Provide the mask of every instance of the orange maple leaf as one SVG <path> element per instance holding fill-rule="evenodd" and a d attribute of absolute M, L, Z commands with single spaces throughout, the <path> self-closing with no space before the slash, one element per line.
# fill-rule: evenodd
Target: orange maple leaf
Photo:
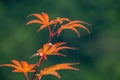
<path fill-rule="evenodd" d="M 61 78 L 60 75 L 55 71 L 60 70 L 68 69 L 73 70 L 79 70 L 79 69 L 72 67 L 71 66 L 71 65 L 75 65 L 79 63 L 61 63 L 63 64 L 58 64 L 45 68 L 39 72 L 41 73 L 39 74 L 37 74 L 38 79 L 40 80 L 42 77 L 42 76 L 50 74 L 55 76 L 59 78 Z"/>
<path fill-rule="evenodd" d="M 32 69 L 37 65 L 35 64 L 28 64 L 27 62 L 23 61 L 20 62 L 16 60 L 12 60 L 12 63 L 14 64 L 4 64 L 0 65 L 0 68 L 2 66 L 6 66 L 11 67 L 16 69 L 12 71 L 15 72 L 23 72 L 26 78 L 27 77 L 28 79 L 28 72 L 32 72 L 36 71 Z"/>
<path fill-rule="evenodd" d="M 36 56 L 45 56 L 46 61 L 47 60 L 46 55 L 53 55 L 66 56 L 64 54 L 60 54 L 59 51 L 65 49 L 76 49 L 71 47 L 66 46 L 62 46 L 67 43 L 66 42 L 58 42 L 53 44 L 49 43 L 44 44 L 42 48 L 41 48 L 36 52 L 39 52 L 35 54 L 31 57 Z"/>
<path fill-rule="evenodd" d="M 47 13 L 42 12 L 41 14 L 31 14 L 28 16 L 34 16 L 38 18 L 40 20 L 32 20 L 28 22 L 27 21 L 27 25 L 35 23 L 42 24 L 38 30 L 39 31 L 43 29 L 44 28 L 45 28 L 54 23 L 53 21 L 49 21 L 49 17 Z"/>
<path fill-rule="evenodd" d="M 87 29 L 89 28 L 86 28 L 86 27 L 82 25 L 82 23 L 87 24 L 88 24 L 88 23 L 77 20 L 74 21 L 71 21 L 66 24 L 61 25 L 61 26 L 58 30 L 58 36 L 59 36 L 62 30 L 65 29 L 70 29 L 76 32 L 79 38 L 80 36 L 80 35 L 77 29 L 75 28 L 77 27 L 85 29 L 89 34 L 91 32 Z"/>

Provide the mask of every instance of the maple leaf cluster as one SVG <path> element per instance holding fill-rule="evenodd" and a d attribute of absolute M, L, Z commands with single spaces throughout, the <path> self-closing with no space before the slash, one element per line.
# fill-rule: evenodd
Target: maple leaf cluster
<path fill-rule="evenodd" d="M 57 34 L 59 36 L 62 30 L 68 29 L 72 30 L 77 33 L 78 37 L 80 37 L 80 35 L 77 29 L 76 28 L 76 27 L 85 29 L 88 33 L 90 33 L 89 29 L 84 26 L 83 24 L 86 24 L 91 25 L 87 23 L 79 20 L 75 20 L 71 21 L 70 19 L 66 18 L 61 18 L 59 17 L 54 20 L 49 21 L 51 20 L 50 19 L 47 13 L 43 12 L 40 14 L 31 14 L 27 17 L 32 16 L 34 16 L 39 19 L 32 20 L 27 23 L 27 25 L 35 23 L 40 24 L 41 24 L 41 25 L 38 30 L 38 32 L 43 29 L 47 27 L 48 27 L 49 31 L 51 36 L 53 36 Z M 57 24 L 59 24 L 57 23 L 61 24 L 61 25 L 55 33 L 54 31 L 55 29 Z M 51 31 L 50 25 L 54 25 L 54 29 L 52 30 Z M 66 21 L 68 23 L 62 23 Z"/>
<path fill-rule="evenodd" d="M 50 20 L 48 14 L 44 12 L 40 13 L 42 14 L 31 14 L 27 17 L 34 16 L 38 19 L 36 19 L 32 20 L 28 22 L 27 21 L 27 25 L 35 23 L 40 24 L 40 26 L 38 30 L 38 32 L 45 28 L 48 28 L 50 34 L 49 37 L 48 41 L 45 43 L 44 43 L 42 47 L 36 51 L 37 53 L 32 55 L 32 57 L 31 58 L 35 56 L 41 57 L 40 58 L 40 60 L 35 64 L 29 64 L 28 62 L 24 61 L 12 60 L 12 63 L 14 64 L 1 64 L 0 67 L 5 66 L 11 67 L 14 68 L 13 72 L 19 72 L 23 73 L 26 78 L 26 80 L 37 80 L 41 80 L 42 77 L 49 74 L 53 75 L 59 78 L 61 78 L 61 77 L 58 73 L 58 72 L 56 71 L 65 69 L 76 70 L 80 70 L 71 66 L 74 65 L 79 64 L 77 63 L 64 63 L 58 64 L 44 68 L 45 69 L 40 69 L 40 72 L 39 69 L 39 68 L 43 62 L 44 60 L 48 60 L 47 56 L 49 55 L 66 56 L 66 55 L 60 53 L 61 50 L 68 49 L 74 50 L 77 49 L 77 48 L 66 46 L 67 42 L 56 42 L 52 44 L 53 43 L 51 43 L 54 36 L 59 36 L 63 30 L 67 29 L 72 30 L 76 33 L 78 37 L 80 37 L 80 33 L 78 31 L 76 27 L 84 29 L 89 33 L 90 33 L 89 29 L 84 26 L 83 24 L 87 24 L 89 25 L 88 23 L 81 21 L 77 20 L 73 20 L 73 21 L 67 18 L 61 18 L 59 17 L 53 20 Z M 32 75 L 31 79 L 29 78 L 28 74 L 29 72 L 33 72 L 33 77 Z M 57 27 L 58 23 L 60 26 L 61 27 Z M 38 71 L 39 71 L 39 73 L 37 73 Z"/>

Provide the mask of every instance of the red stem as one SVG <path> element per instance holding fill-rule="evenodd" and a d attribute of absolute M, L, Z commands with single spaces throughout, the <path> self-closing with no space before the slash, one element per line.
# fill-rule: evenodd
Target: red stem
<path fill-rule="evenodd" d="M 53 30 L 51 31 L 54 32 L 55 31 L 57 24 L 57 22 L 54 26 Z"/>
<path fill-rule="evenodd" d="M 56 28 L 57 24 L 57 22 L 54 26 L 53 30 L 49 29 L 51 28 L 49 26 L 48 28 L 50 32 L 50 36 L 48 42 L 51 42 L 53 37 L 58 33 L 58 29 L 56 32 L 54 32 Z"/>
<path fill-rule="evenodd" d="M 50 33 L 49 37 L 48 42 L 51 42 L 53 36 L 53 32 L 50 27 L 49 25 L 48 28 L 48 29 Z"/>
<path fill-rule="evenodd" d="M 51 42 L 53 37 L 55 37 L 53 36 L 57 34 L 57 30 L 55 33 L 54 31 L 56 27 L 57 24 L 55 24 L 53 29 L 52 31 L 49 25 L 48 27 L 48 31 L 49 29 L 50 34 L 48 42 Z M 33 75 L 31 79 L 32 80 L 34 79 L 35 75 L 37 72 L 43 61 L 45 57 L 46 56 L 42 56 L 40 59 L 38 64 Z"/>
<path fill-rule="evenodd" d="M 48 29 L 51 35 L 52 31 L 49 25 L 48 27 Z"/>
<path fill-rule="evenodd" d="M 29 80 L 28 73 L 24 73 L 24 74 L 26 78 L 26 80 Z"/>
<path fill-rule="evenodd" d="M 49 42 L 51 42 L 52 38 L 51 36 L 48 41 Z"/>
<path fill-rule="evenodd" d="M 43 55 L 40 59 L 38 64 L 33 75 L 31 79 L 32 80 L 34 79 L 35 75 L 37 72 L 44 59 L 44 57 Z"/>

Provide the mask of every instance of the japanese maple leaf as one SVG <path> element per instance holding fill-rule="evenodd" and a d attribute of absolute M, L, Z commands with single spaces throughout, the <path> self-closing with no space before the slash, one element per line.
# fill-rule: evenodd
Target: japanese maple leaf
<path fill-rule="evenodd" d="M 12 71 L 15 72 L 23 72 L 26 78 L 27 77 L 28 79 L 28 72 L 32 72 L 36 71 L 32 69 L 37 65 L 35 64 L 28 64 L 27 62 L 23 61 L 20 62 L 16 60 L 12 60 L 12 63 L 14 64 L 4 64 L 0 65 L 0 68 L 2 66 L 6 66 L 11 67 L 16 69 Z"/>
<path fill-rule="evenodd" d="M 82 23 L 87 24 L 88 24 L 88 23 L 77 20 L 73 21 L 71 21 L 66 24 L 61 25 L 61 26 L 58 30 L 58 37 L 60 35 L 61 31 L 65 29 L 69 29 L 75 31 L 77 34 L 79 38 L 80 36 L 80 35 L 77 29 L 75 28 L 77 27 L 85 29 L 89 34 L 90 32 L 86 27 L 82 25 Z"/>
<path fill-rule="evenodd" d="M 40 14 L 31 14 L 28 16 L 34 16 L 38 18 L 38 20 L 32 20 L 27 23 L 27 25 L 35 23 L 40 24 L 41 24 L 40 28 L 37 30 L 39 31 L 43 29 L 44 28 L 45 28 L 54 23 L 53 21 L 49 21 L 49 17 L 48 14 L 47 14 L 43 12 Z"/>
<path fill-rule="evenodd" d="M 58 64 L 45 68 L 39 72 L 41 73 L 39 74 L 37 74 L 38 79 L 40 80 L 42 77 L 42 76 L 50 74 L 55 76 L 59 78 L 61 78 L 60 75 L 55 71 L 60 70 L 68 69 L 71 70 L 80 70 L 71 66 L 71 65 L 75 65 L 79 63 L 61 63 L 63 64 Z"/>
<path fill-rule="evenodd" d="M 66 46 L 62 46 L 67 43 L 65 42 L 56 42 L 58 43 L 50 44 L 52 43 L 47 43 L 43 45 L 43 47 L 38 50 L 36 54 L 31 57 L 36 56 L 44 56 L 47 61 L 46 55 L 53 55 L 66 56 L 64 54 L 60 54 L 59 51 L 65 49 L 76 49 L 71 47 Z"/>

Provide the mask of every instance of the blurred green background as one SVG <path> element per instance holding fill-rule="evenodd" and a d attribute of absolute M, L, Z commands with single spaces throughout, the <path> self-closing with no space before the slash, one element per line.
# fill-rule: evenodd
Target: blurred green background
<path fill-rule="evenodd" d="M 81 29 L 77 29 L 81 32 L 81 36 L 79 39 L 77 36 L 73 31 L 68 30 L 63 31 L 59 38 L 57 37 L 54 38 L 53 43 L 59 41 L 64 41 L 68 42 L 68 45 L 71 46 L 79 48 L 80 50 L 75 51 L 67 50 L 61 52 L 69 56 L 65 58 L 57 56 L 52 56 L 48 57 L 49 60 L 44 62 L 42 66 L 40 67 L 45 67 L 56 63 L 71 62 L 80 62 L 80 64 L 74 67 L 80 68 L 80 71 L 74 71 L 68 70 L 58 71 L 62 77 L 61 80 L 120 80 L 120 0 L 0 0 L 0 64 L 9 63 L 11 63 L 11 60 L 15 59 L 28 61 L 30 63 L 35 63 L 39 60 L 39 56 L 31 59 L 29 57 L 35 53 L 41 46 L 43 44 L 47 41 L 48 37 L 48 33 L 47 29 L 43 29 L 42 31 L 38 33 L 37 30 L 40 26 L 37 24 L 26 26 L 26 22 L 27 22 L 33 18 L 34 17 L 27 18 L 27 14 L 28 15 L 32 13 L 39 13 L 44 12 L 48 13 L 51 19 L 53 19 L 57 17 L 67 17 L 74 21 L 76 19 L 81 20 L 89 23 L 93 26 L 87 26 L 88 30 L 89 28 L 91 32 L 90 36 L 85 30 Z M 0 70 L 0 80 L 25 80 L 22 73 L 12 73 L 12 68 L 5 67 L 1 67 Z M 60 80 L 55 77 L 50 75 L 42 78 L 42 80 Z"/>

